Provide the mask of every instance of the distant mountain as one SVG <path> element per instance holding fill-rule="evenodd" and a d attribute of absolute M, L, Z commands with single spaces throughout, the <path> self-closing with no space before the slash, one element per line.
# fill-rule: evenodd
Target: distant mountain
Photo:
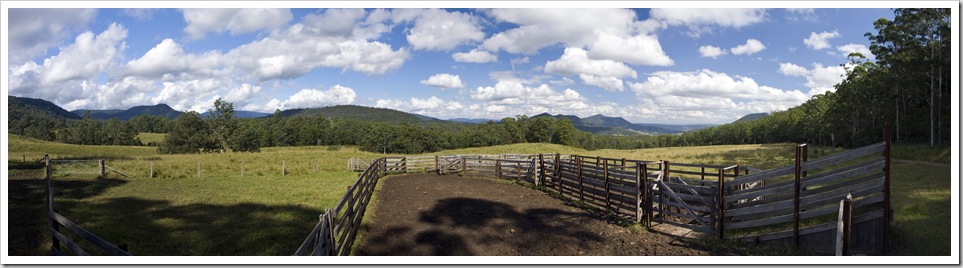
<path fill-rule="evenodd" d="M 165 117 L 172 119 L 176 119 L 182 112 L 176 110 L 165 104 L 159 104 L 151 106 L 137 106 L 124 110 L 76 110 L 71 112 L 79 116 L 83 116 L 86 112 L 90 113 L 91 118 L 99 120 L 107 120 L 112 118 L 116 118 L 120 120 L 125 121 L 140 115 L 151 115 Z"/>
<path fill-rule="evenodd" d="M 734 122 L 746 122 L 758 119 L 765 117 L 769 115 L 769 113 L 753 113 L 755 114 L 750 114 L 746 115 L 739 119 Z"/>
<path fill-rule="evenodd" d="M 318 114 L 322 114 L 326 117 L 349 118 L 364 121 L 404 123 L 443 122 L 445 121 L 434 118 L 390 109 L 360 106 L 354 105 L 339 105 L 317 108 L 296 109 L 286 110 L 281 112 L 283 116 L 287 117 L 298 116 L 310 116 Z"/>
<path fill-rule="evenodd" d="M 580 130 L 596 134 L 611 135 L 627 135 L 650 134 L 670 134 L 681 133 L 686 131 L 695 130 L 711 126 L 702 124 L 684 125 L 654 124 L 638 124 L 632 123 L 620 117 L 609 117 L 600 114 L 584 118 L 580 118 L 572 115 L 551 115 L 547 113 L 536 115 L 532 118 L 545 116 L 557 118 L 567 118 L 572 121 L 574 126 Z"/>
<path fill-rule="evenodd" d="M 452 119 L 448 119 L 447 121 L 457 122 L 473 124 L 483 124 L 489 122 L 487 121 L 500 122 L 500 120 L 488 119 L 479 119 L 459 118 L 456 118 Z"/>
<path fill-rule="evenodd" d="M 271 115 L 270 113 L 266 113 L 249 111 L 237 111 L 236 109 L 235 113 L 235 117 L 238 118 L 257 118 L 266 117 Z M 200 114 L 201 118 L 206 118 L 209 114 L 209 112 L 205 112 Z"/>
<path fill-rule="evenodd" d="M 8 100 L 9 106 L 7 110 L 12 117 L 16 111 L 19 114 L 27 113 L 50 116 L 57 118 L 72 119 L 78 120 L 82 118 L 46 100 L 12 96 L 8 96 Z"/>

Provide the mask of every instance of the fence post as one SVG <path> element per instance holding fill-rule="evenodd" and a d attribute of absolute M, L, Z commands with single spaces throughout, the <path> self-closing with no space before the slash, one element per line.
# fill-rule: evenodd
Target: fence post
<path fill-rule="evenodd" d="M 437 155 L 435 155 L 435 169 L 438 174 L 442 174 L 440 172 L 440 167 L 439 156 Z"/>
<path fill-rule="evenodd" d="M 538 176 L 538 180 L 540 184 L 544 185 L 545 175 L 545 171 L 544 158 L 543 154 L 540 153 L 538 156 L 539 168 Z M 538 185 L 538 184 L 539 183 L 535 184 Z"/>
<path fill-rule="evenodd" d="M 793 238 L 794 244 L 794 249 L 798 249 L 799 245 L 799 231 L 800 209 L 800 182 L 802 174 L 801 167 L 802 161 L 802 145 L 796 146 L 795 157 L 794 188 L 794 196 L 793 200 L 794 208 L 793 214 L 794 220 Z"/>
<path fill-rule="evenodd" d="M 643 187 L 644 183 L 643 182 L 643 177 L 645 173 L 643 166 L 641 162 L 637 162 L 636 165 L 636 208 L 636 223 L 642 223 L 642 215 L 641 208 L 642 200 L 645 191 Z"/>
<path fill-rule="evenodd" d="M 891 126 L 887 122 L 885 137 L 885 155 L 884 178 L 884 204 L 883 243 L 883 253 L 888 255 L 889 245 L 889 237 L 890 223 L 892 219 L 892 212 L 890 194 L 891 173 L 892 137 L 892 131 Z"/>
<path fill-rule="evenodd" d="M 584 201 L 583 183 L 582 168 L 582 159 L 580 156 L 576 156 L 577 173 L 578 177 L 579 187 L 579 197 L 580 201 Z"/>
<path fill-rule="evenodd" d="M 462 167 L 462 171 L 463 175 L 467 173 L 467 170 L 466 157 L 464 156 L 461 157 Z"/>
<path fill-rule="evenodd" d="M 51 220 L 51 226 L 54 231 L 59 231 L 59 223 L 50 216 L 54 211 L 53 206 L 52 172 L 52 168 L 51 161 L 48 154 L 44 154 L 44 159 L 46 168 L 45 171 L 45 186 L 47 202 L 46 203 L 47 210 L 48 212 L 46 217 Z M 51 248 L 51 252 L 60 252 L 60 244 L 59 240 L 55 236 L 51 236 L 52 241 Z"/>
<path fill-rule="evenodd" d="M 847 256 L 850 254 L 849 249 L 851 238 L 852 212 L 852 195 L 848 194 L 844 199 L 840 200 L 840 205 L 837 224 L 836 254 L 836 256 Z"/>
<path fill-rule="evenodd" d="M 286 162 L 282 160 L 282 171 L 281 175 L 284 176 L 286 172 L 285 173 L 286 169 Z"/>
<path fill-rule="evenodd" d="M 154 174 L 154 161 L 151 161 L 150 166 L 150 174 L 149 178 L 153 178 Z"/>
<path fill-rule="evenodd" d="M 668 179 L 670 176 L 670 162 L 671 161 L 665 160 L 663 161 L 664 165 L 663 171 L 664 171 L 663 177 L 664 179 Z"/>
<path fill-rule="evenodd" d="M 103 159 L 101 159 L 98 161 L 99 167 L 99 173 L 98 173 L 100 177 L 104 177 L 105 175 L 105 164 Z"/>
<path fill-rule="evenodd" d="M 725 204 L 724 200 L 725 186 L 725 177 L 724 179 L 725 170 L 720 168 L 719 172 L 718 189 L 718 194 L 717 198 L 718 208 L 718 236 L 720 240 L 724 239 L 724 234 Z"/>
<path fill-rule="evenodd" d="M 606 161 L 603 161 L 603 173 L 604 181 L 605 197 L 606 209 L 607 211 L 611 209 L 610 190 L 608 168 L 608 160 L 604 160 Z"/>
<path fill-rule="evenodd" d="M 407 157 L 402 157 L 401 161 L 402 169 L 402 173 L 407 173 Z"/>
<path fill-rule="evenodd" d="M 501 163 L 500 159 L 496 159 L 495 162 L 495 168 L 496 178 L 501 179 Z"/>
<path fill-rule="evenodd" d="M 556 153 L 555 157 L 556 157 L 555 161 L 556 167 L 555 169 L 557 181 L 557 185 L 559 193 L 560 198 L 564 198 L 562 185 L 563 183 L 563 172 L 562 170 L 560 154 Z"/>

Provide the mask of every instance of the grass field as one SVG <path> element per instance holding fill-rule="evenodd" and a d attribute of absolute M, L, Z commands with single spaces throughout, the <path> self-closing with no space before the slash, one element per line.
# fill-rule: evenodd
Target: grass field
<path fill-rule="evenodd" d="M 31 167 L 18 162 L 24 158 L 31 162 L 42 158 L 45 153 L 56 159 L 105 159 L 108 166 L 130 176 L 126 177 L 114 173 L 99 179 L 88 176 L 60 175 L 55 179 L 56 206 L 60 213 L 111 242 L 128 244 L 132 253 L 138 255 L 291 255 L 316 222 L 321 210 L 335 205 L 359 173 L 347 170 L 347 158 L 374 159 L 382 155 L 359 151 L 354 147 L 302 147 L 264 148 L 261 153 L 241 153 L 178 155 L 159 155 L 154 147 L 126 146 L 83 146 L 44 142 L 10 135 L 8 142 L 11 167 Z M 925 164 L 904 161 L 894 164 L 893 203 L 896 212 L 893 236 L 900 255 L 948 255 L 950 248 L 950 166 L 943 164 Z M 564 146 L 545 144 L 518 144 L 514 145 L 444 151 L 435 154 L 500 153 L 552 153 L 594 155 L 616 158 L 714 164 L 740 164 L 765 169 L 792 164 L 793 144 L 749 145 L 590 151 Z M 49 238 L 43 213 L 43 189 L 40 170 L 13 169 L 9 171 L 9 214 L 32 216 L 10 218 L 10 255 L 43 255 L 49 251 Z M 900 154 L 903 147 L 896 146 L 894 154 L 910 160 L 942 159 L 941 153 L 913 147 L 916 151 Z M 811 160 L 840 149 L 816 147 L 810 150 Z M 150 179 L 150 168 L 153 161 L 154 177 Z M 196 176 L 198 164 L 202 175 Z"/>

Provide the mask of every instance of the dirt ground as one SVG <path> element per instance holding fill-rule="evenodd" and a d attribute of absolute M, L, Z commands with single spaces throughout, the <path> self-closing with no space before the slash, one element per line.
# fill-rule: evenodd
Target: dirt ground
<path fill-rule="evenodd" d="M 665 255 L 672 256 L 709 255 L 714 253 L 688 247 L 676 237 L 651 231 L 641 231 L 612 224 L 584 210 L 569 206 L 543 192 L 509 182 L 479 178 L 464 178 L 454 175 L 419 174 L 385 178 L 373 204 L 373 218 L 365 236 L 357 241 L 356 255 L 387 255 L 392 256 L 415 255 L 550 256 L 573 256 L 586 255 L 619 256 Z"/>

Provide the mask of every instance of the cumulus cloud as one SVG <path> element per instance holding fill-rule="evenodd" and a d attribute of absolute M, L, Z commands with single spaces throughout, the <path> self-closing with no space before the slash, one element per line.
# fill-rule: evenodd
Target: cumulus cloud
<path fill-rule="evenodd" d="M 234 35 L 248 33 L 264 29 L 273 29 L 281 27 L 289 21 L 293 17 L 289 9 L 261 9 L 255 8 L 233 9 L 200 8 L 198 9 L 183 9 L 182 12 L 187 25 L 183 30 L 190 38 L 195 39 L 203 38 L 208 32 L 222 32 L 226 31 Z"/>
<path fill-rule="evenodd" d="M 780 67 L 779 72 L 785 75 L 790 76 L 805 77 L 807 81 L 804 85 L 810 89 L 808 95 L 809 97 L 829 91 L 834 91 L 834 86 L 844 80 L 846 72 L 844 66 L 824 66 L 818 63 L 813 63 L 813 68 L 809 69 L 792 63 L 780 63 Z"/>
<path fill-rule="evenodd" d="M 819 50 L 832 47 L 829 43 L 829 39 L 836 38 L 842 36 L 835 30 L 832 32 L 823 32 L 819 33 L 811 32 L 811 35 L 803 40 L 806 45 L 810 48 L 815 50 Z"/>
<path fill-rule="evenodd" d="M 545 47 L 561 43 L 571 47 L 585 47 L 595 42 L 602 33 L 628 37 L 632 33 L 636 15 L 632 11 L 623 9 L 492 9 L 485 11 L 498 22 L 506 22 L 518 25 L 518 27 L 494 34 L 482 43 L 481 47 L 491 51 L 503 50 L 515 54 L 532 54 Z"/>
<path fill-rule="evenodd" d="M 452 54 L 452 58 L 456 61 L 459 62 L 482 63 L 493 62 L 497 61 L 497 56 L 487 51 L 473 49 L 469 52 L 464 52 L 456 53 Z"/>
<path fill-rule="evenodd" d="M 842 46 L 838 46 L 837 49 L 838 51 L 843 53 L 844 56 L 848 56 L 849 54 L 854 52 L 859 53 L 868 59 L 872 59 L 876 57 L 872 53 L 865 45 L 859 44 L 850 43 Z"/>
<path fill-rule="evenodd" d="M 31 60 L 35 57 L 43 55 L 51 48 L 59 45 L 63 42 L 69 40 L 73 31 L 77 31 L 89 23 L 96 15 L 97 11 L 93 9 L 15 8 L 9 10 L 8 24 L 11 26 L 7 28 L 9 41 L 8 51 L 17 53 L 8 53 L 10 65 L 20 64 Z"/>
<path fill-rule="evenodd" d="M 762 9 L 717 8 L 716 9 L 668 8 L 670 9 L 650 9 L 650 19 L 659 21 L 668 25 L 683 25 L 689 28 L 688 34 L 693 37 L 698 37 L 702 34 L 712 32 L 712 27 L 716 26 L 734 28 L 739 28 L 764 21 L 766 16 L 766 10 Z"/>
<path fill-rule="evenodd" d="M 569 47 L 565 49 L 563 55 L 557 59 L 546 63 L 544 68 L 545 72 L 567 75 L 588 74 L 604 77 L 628 77 L 637 78 L 637 72 L 623 63 L 611 60 L 598 60 L 590 59 L 586 51 L 580 48 Z"/>
<path fill-rule="evenodd" d="M 656 36 L 652 35 L 620 36 L 606 33 L 602 33 L 591 45 L 591 48 L 588 53 L 588 56 L 595 59 L 604 59 L 624 62 L 635 65 L 671 66 L 675 62 L 664 53 Z"/>
<path fill-rule="evenodd" d="M 44 60 L 42 64 L 29 61 L 19 66 L 12 67 L 9 85 L 11 94 L 25 96 L 38 96 L 56 103 L 66 103 L 76 99 L 88 97 L 82 87 L 85 82 L 89 90 L 96 88 L 92 86 L 96 78 L 107 70 L 116 66 L 116 61 L 123 57 L 123 52 L 127 45 L 123 41 L 127 35 L 127 30 L 119 24 L 111 24 L 107 29 L 96 35 L 92 32 L 85 32 L 78 35 L 72 44 L 61 48 L 59 53 Z"/>
<path fill-rule="evenodd" d="M 400 9 L 395 11 L 393 20 L 397 22 L 409 21 L 414 20 L 414 26 L 408 32 L 406 37 L 408 42 L 414 50 L 439 50 L 443 51 L 452 49 L 461 44 L 469 42 L 477 42 L 485 39 L 485 34 L 478 23 L 478 19 L 468 14 L 460 12 L 450 12 L 439 9 Z"/>
<path fill-rule="evenodd" d="M 725 55 L 727 53 L 726 51 L 714 46 L 708 45 L 704 46 L 700 46 L 699 51 L 701 57 L 710 57 L 715 59 L 719 56 Z"/>
<path fill-rule="evenodd" d="M 593 107 L 586 103 L 586 99 L 576 91 L 571 89 L 566 89 L 559 92 L 544 84 L 536 86 L 527 86 L 521 83 L 513 81 L 500 81 L 493 86 L 479 87 L 469 93 L 473 100 L 482 101 L 482 104 L 472 104 L 468 111 L 476 113 L 474 117 L 493 118 L 509 117 L 519 114 L 534 114 L 546 112 L 555 113 L 565 113 L 570 114 L 576 112 L 581 113 L 592 109 Z"/>
<path fill-rule="evenodd" d="M 445 73 L 434 75 L 425 80 L 420 81 L 421 84 L 436 87 L 445 89 L 456 88 L 463 88 L 465 87 L 462 82 L 458 75 L 453 75 Z"/>
<path fill-rule="evenodd" d="M 624 88 L 622 78 L 628 77 L 637 78 L 637 72 L 623 63 L 611 60 L 598 60 L 590 59 L 586 51 L 580 48 L 566 48 L 563 54 L 559 59 L 547 62 L 543 70 L 548 73 L 554 73 L 564 75 L 577 75 L 585 84 L 597 86 L 609 91 L 622 91 Z"/>
<path fill-rule="evenodd" d="M 133 75 L 156 79 L 167 77 L 170 78 L 182 74 L 187 74 L 194 75 L 205 74 L 212 75 L 214 70 L 221 67 L 221 62 L 222 58 L 219 52 L 213 51 L 202 55 L 190 54 L 186 54 L 183 50 L 181 46 L 171 39 L 165 39 L 139 58 L 128 62 L 120 72 L 123 75 Z"/>
<path fill-rule="evenodd" d="M 766 47 L 759 41 L 755 39 L 748 39 L 746 44 L 740 45 L 735 47 L 729 50 L 735 55 L 750 55 L 756 53 L 765 49 Z"/>
<path fill-rule="evenodd" d="M 678 72 L 664 71 L 654 73 L 640 83 L 630 83 L 629 87 L 636 93 L 642 107 L 647 107 L 655 110 L 645 110 L 648 114 L 642 117 L 663 120 L 674 118 L 690 121 L 717 122 L 729 122 L 747 113 L 768 112 L 787 109 L 803 102 L 807 99 L 807 95 L 797 90 L 786 90 L 760 85 L 750 77 L 734 76 L 704 69 L 693 72 Z"/>
<path fill-rule="evenodd" d="M 353 103 L 356 97 L 355 91 L 351 88 L 339 85 L 335 85 L 327 90 L 313 89 L 303 89 L 296 93 L 290 96 L 287 100 L 281 101 L 277 99 L 273 99 L 266 104 L 266 110 L 272 111 L 278 109 L 313 108 L 334 105 Z"/>
<path fill-rule="evenodd" d="M 450 118 L 456 114 L 460 113 L 464 107 L 462 104 L 456 101 L 449 101 L 447 102 L 435 96 L 432 96 L 427 99 L 422 99 L 411 97 L 409 101 L 386 99 L 380 99 L 376 101 L 375 107 L 393 109 L 429 116 L 446 118 Z"/>

